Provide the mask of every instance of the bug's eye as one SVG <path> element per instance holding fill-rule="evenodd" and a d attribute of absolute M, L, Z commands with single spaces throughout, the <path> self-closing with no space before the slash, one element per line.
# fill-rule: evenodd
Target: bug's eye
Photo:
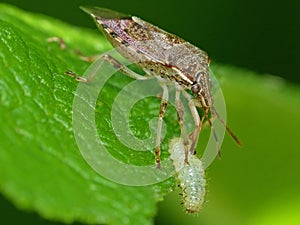
<path fill-rule="evenodd" d="M 201 82 L 202 81 L 205 76 L 206 78 L 206 73 L 204 71 L 200 71 L 198 72 L 197 72 L 196 76 L 195 74 L 196 81 Z"/>
<path fill-rule="evenodd" d="M 201 89 L 201 88 L 199 83 L 197 83 L 193 84 L 193 86 L 191 87 L 191 91 L 196 94 L 198 94 Z"/>

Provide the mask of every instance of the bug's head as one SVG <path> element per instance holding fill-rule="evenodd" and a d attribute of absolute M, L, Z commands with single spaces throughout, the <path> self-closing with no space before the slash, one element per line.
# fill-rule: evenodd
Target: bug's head
<path fill-rule="evenodd" d="M 191 90 L 196 96 L 202 106 L 202 107 L 209 108 L 213 106 L 213 101 L 211 91 L 211 86 L 209 78 L 209 69 L 203 69 L 205 70 L 201 70 L 196 73 L 195 80 L 191 87 Z"/>
<path fill-rule="evenodd" d="M 191 91 L 196 95 L 198 101 L 197 101 L 200 105 L 200 106 L 204 111 L 204 116 L 207 120 L 214 134 L 214 137 L 216 141 L 217 144 L 218 142 L 218 139 L 214 129 L 211 119 L 208 115 L 208 113 L 210 113 L 212 117 L 216 116 L 222 124 L 223 124 L 227 131 L 239 146 L 243 145 L 242 144 L 241 142 L 228 126 L 226 124 L 214 107 L 214 103 L 212 95 L 212 83 L 210 79 L 210 73 L 209 66 L 210 60 L 208 56 L 207 55 L 207 59 L 206 63 L 201 63 L 199 68 L 194 77 L 194 81 L 191 87 Z M 218 153 L 220 157 L 220 145 L 218 144 Z"/>

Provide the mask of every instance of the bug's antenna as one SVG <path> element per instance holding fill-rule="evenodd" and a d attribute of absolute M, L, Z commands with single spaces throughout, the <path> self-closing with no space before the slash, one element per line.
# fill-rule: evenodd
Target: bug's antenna
<path fill-rule="evenodd" d="M 212 114 L 216 115 L 219 120 L 223 125 L 226 129 L 227 131 L 238 145 L 241 146 L 242 146 L 242 144 L 240 140 L 238 138 L 233 132 L 226 124 L 224 120 L 223 120 L 215 109 L 216 108 L 211 107 L 210 110 Z M 208 120 L 211 125 L 211 122 L 209 120 L 208 118 Z"/>

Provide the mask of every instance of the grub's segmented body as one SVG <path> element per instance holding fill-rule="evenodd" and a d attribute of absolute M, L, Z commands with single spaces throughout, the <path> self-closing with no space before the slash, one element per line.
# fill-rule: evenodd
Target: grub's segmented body
<path fill-rule="evenodd" d="M 170 158 L 173 160 L 173 164 L 177 175 L 178 184 L 182 191 L 183 200 L 183 204 L 185 208 L 188 213 L 197 213 L 201 208 L 204 202 L 205 190 L 206 183 L 204 169 L 201 160 L 194 155 L 189 155 L 188 157 L 189 161 L 189 165 L 185 164 L 182 160 L 184 156 L 184 146 L 180 138 L 175 138 L 171 140 L 169 147 Z"/>

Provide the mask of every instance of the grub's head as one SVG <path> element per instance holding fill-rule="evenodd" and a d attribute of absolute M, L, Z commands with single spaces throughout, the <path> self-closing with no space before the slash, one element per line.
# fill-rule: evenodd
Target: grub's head
<path fill-rule="evenodd" d="M 196 95 L 202 107 L 208 108 L 213 106 L 213 101 L 211 91 L 210 73 L 209 68 L 209 60 L 208 58 L 208 62 L 201 66 L 201 67 L 196 73 L 194 77 L 195 79 L 191 87 L 191 91 Z"/>

